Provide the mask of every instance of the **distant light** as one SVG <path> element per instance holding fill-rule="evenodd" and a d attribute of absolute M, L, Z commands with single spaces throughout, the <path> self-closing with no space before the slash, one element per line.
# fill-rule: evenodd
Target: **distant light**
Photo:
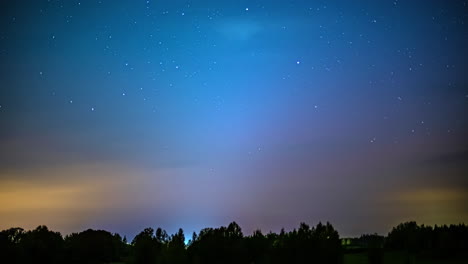
<path fill-rule="evenodd" d="M 302 62 L 299 61 L 297 61 L 296 64 L 298 65 Z"/>
<path fill-rule="evenodd" d="M 248 6 L 247 8 L 245 8 L 246 11 L 250 11 L 249 10 Z"/>
<path fill-rule="evenodd" d="M 91 111 L 95 111 L 95 108 L 93 107 L 92 106 Z"/>

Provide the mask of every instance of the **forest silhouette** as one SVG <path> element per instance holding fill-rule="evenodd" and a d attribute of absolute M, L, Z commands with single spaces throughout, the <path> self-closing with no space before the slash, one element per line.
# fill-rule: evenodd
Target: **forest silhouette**
<path fill-rule="evenodd" d="M 233 221 L 226 227 L 202 229 L 198 234 L 194 232 L 187 245 L 184 232 L 181 228 L 174 234 L 170 235 L 162 229 L 147 228 L 137 234 L 130 243 L 125 237 L 102 230 L 89 230 L 64 236 L 57 232 L 51 231 L 45 226 L 39 226 L 33 230 L 27 231 L 21 228 L 10 228 L 0 232 L 0 263 L 22 264 L 27 263 L 43 263 L 53 264 L 57 263 L 86 264 L 113 263 L 144 264 L 207 264 L 224 263 L 231 264 L 336 263 L 425 263 L 421 259 L 432 260 L 426 263 L 468 263 L 468 227 L 464 224 L 445 226 L 421 226 L 414 222 L 407 222 L 394 227 L 385 237 L 375 234 L 352 238 L 341 238 L 331 223 L 318 223 L 314 228 L 302 222 L 297 229 L 287 232 L 283 229 L 278 233 L 271 232 L 264 234 L 258 229 L 250 235 L 244 235 L 239 225 Z M 385 256 L 395 256 L 395 251 L 401 258 L 393 259 Z M 353 257 L 361 257 L 360 261 Z"/>

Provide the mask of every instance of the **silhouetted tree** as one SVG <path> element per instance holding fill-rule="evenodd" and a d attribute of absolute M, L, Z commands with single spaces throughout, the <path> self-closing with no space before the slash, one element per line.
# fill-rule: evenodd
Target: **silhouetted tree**
<path fill-rule="evenodd" d="M 298 230 L 295 229 L 288 233 L 287 233 L 282 230 L 274 242 L 273 253 L 274 258 L 272 263 L 310 263 L 314 262 L 319 263 L 340 263 L 342 259 L 342 255 L 341 242 L 337 231 L 328 223 L 324 225 L 320 222 L 316 227 L 312 228 L 305 223 L 301 223 Z"/>
<path fill-rule="evenodd" d="M 20 249 L 18 245 L 24 236 L 24 229 L 20 228 L 9 228 L 11 229 L 4 230 L 0 232 L 0 258 L 1 262 L 6 263 L 11 263 L 13 264 L 20 263 L 20 258 L 22 255 Z"/>
<path fill-rule="evenodd" d="M 233 222 L 227 227 L 222 227 L 214 229 L 212 228 L 208 228 L 201 230 L 198 236 L 194 237 L 189 247 L 189 255 L 193 263 L 204 263 L 208 264 L 213 263 L 245 263 L 246 253 L 243 243 L 243 235 L 241 229 L 237 223 Z"/>
<path fill-rule="evenodd" d="M 123 262 L 129 264 L 211 264 L 219 263 L 234 264 L 303 264 L 316 263 L 335 264 L 342 263 L 343 251 L 338 233 L 330 223 L 318 223 L 314 228 L 302 222 L 298 228 L 287 232 L 283 228 L 278 235 L 271 232 L 265 235 L 259 230 L 254 231 L 252 235 L 245 237 L 238 223 L 232 222 L 226 227 L 202 229 L 198 234 L 194 232 L 188 245 L 185 245 L 185 236 L 182 228 L 170 236 L 162 229 L 146 228 L 133 239 L 131 245 L 127 245 L 125 237 L 102 230 L 86 230 L 80 233 L 73 233 L 63 239 L 60 233 L 51 231 L 43 225 L 29 232 L 18 227 L 0 231 L 0 263 L 16 264 L 43 263 L 51 264 L 60 263 L 99 264 L 115 262 Z M 420 226 L 413 222 L 407 222 L 394 227 L 386 238 L 375 234 L 346 240 L 355 244 L 360 252 L 367 252 L 370 264 L 382 263 L 385 249 L 402 251 L 406 252 L 406 263 L 413 263 L 420 256 L 429 256 L 433 258 L 457 258 L 463 260 L 468 259 L 468 227 L 463 224 L 446 226 Z"/>
<path fill-rule="evenodd" d="M 269 253 L 271 249 L 271 244 L 267 237 L 264 236 L 260 230 L 255 230 L 251 236 L 245 238 L 245 243 L 247 258 L 249 263 L 256 263 L 260 264 L 265 263 L 269 263 Z"/>
<path fill-rule="evenodd" d="M 399 226 L 394 227 L 388 235 L 387 240 L 387 245 L 389 248 L 401 250 L 405 249 L 411 252 L 416 252 L 419 246 L 418 235 L 419 228 L 416 222 L 407 222 L 397 225 Z"/>
<path fill-rule="evenodd" d="M 132 244 L 134 248 L 134 256 L 136 264 L 156 264 L 159 259 L 161 255 L 162 242 L 161 241 L 164 236 L 162 230 L 158 229 L 158 233 L 156 237 L 154 229 L 150 228 L 146 228 L 133 239 Z"/>
<path fill-rule="evenodd" d="M 431 256 L 441 258 L 459 257 L 461 256 L 466 257 L 468 250 L 468 228 L 465 224 L 445 226 L 435 226 L 434 228 L 422 225 L 420 226 L 415 222 L 406 222 L 394 227 L 388 235 L 385 244 L 386 248 L 396 250 L 403 250 L 407 252 L 409 257 L 418 253 L 424 253 Z"/>
<path fill-rule="evenodd" d="M 164 253 L 164 263 L 171 264 L 169 263 L 176 264 L 184 264 L 188 263 L 188 259 L 186 250 L 185 245 L 185 237 L 184 233 L 182 229 L 179 229 L 177 233 L 173 235 L 172 235 L 165 248 Z"/>
<path fill-rule="evenodd" d="M 113 235 L 109 232 L 101 230 L 93 230 L 89 229 L 80 233 L 76 233 L 66 236 L 65 240 L 67 256 L 68 260 L 73 263 L 108 263 L 112 261 L 120 261 L 126 245 L 123 242 L 121 237 L 117 234 Z"/>
<path fill-rule="evenodd" d="M 368 260 L 370 264 L 379 264 L 383 263 L 384 251 L 383 247 L 384 243 L 384 237 L 376 234 L 371 234 L 373 235 L 363 235 L 358 239 L 359 243 L 367 249 L 368 253 Z"/>
<path fill-rule="evenodd" d="M 19 242 L 19 246 L 22 253 L 22 259 L 24 263 L 45 263 L 43 264 L 63 263 L 63 250 L 64 242 L 62 237 L 60 233 L 51 231 L 45 226 L 38 226 L 37 228 L 31 231 L 26 232 L 21 238 Z"/>

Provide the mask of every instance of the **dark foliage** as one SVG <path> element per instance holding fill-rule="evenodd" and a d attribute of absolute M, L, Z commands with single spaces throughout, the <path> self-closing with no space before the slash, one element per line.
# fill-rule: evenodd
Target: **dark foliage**
<path fill-rule="evenodd" d="M 89 264 L 96 263 L 107 263 L 113 261 L 118 261 L 124 253 L 126 245 L 123 242 L 122 238 L 117 234 L 113 235 L 107 231 L 99 230 L 93 230 L 89 229 L 80 233 L 74 233 L 65 237 L 65 250 L 67 257 L 67 261 L 71 263 Z"/>
<path fill-rule="evenodd" d="M 64 242 L 60 233 L 51 231 L 45 226 L 39 226 L 35 229 L 30 231 L 18 233 L 18 247 L 16 251 L 19 254 L 14 262 L 25 263 L 42 263 L 46 264 L 63 263 L 63 254 Z"/>
<path fill-rule="evenodd" d="M 373 235 L 363 235 L 358 239 L 362 242 L 361 243 L 365 244 L 368 249 L 368 259 L 370 264 L 379 264 L 383 263 L 384 255 L 384 250 L 383 248 L 384 244 L 384 240 L 385 238 L 376 234 L 371 234 Z"/>
<path fill-rule="evenodd" d="M 60 233 L 51 231 L 44 225 L 28 232 L 20 228 L 11 228 L 0 232 L 0 262 L 16 264 L 33 263 L 74 263 L 93 264 L 119 262 L 142 264 L 207 264 L 222 263 L 231 264 L 330 263 L 342 263 L 344 253 L 338 233 L 331 224 L 317 224 L 314 228 L 302 222 L 298 228 L 286 233 L 283 229 L 279 234 L 271 233 L 264 235 L 259 229 L 249 236 L 244 236 L 239 225 L 234 222 L 225 227 L 203 229 L 198 234 L 194 233 L 188 245 L 185 244 L 185 236 L 182 229 L 170 236 L 162 229 L 147 228 L 135 236 L 131 244 L 127 244 L 126 238 L 101 230 L 87 230 L 80 233 L 74 233 L 63 238 Z M 437 226 L 433 227 L 419 226 L 414 222 L 407 222 L 394 227 L 386 238 L 378 235 L 364 235 L 358 238 L 347 239 L 360 249 L 368 252 L 369 263 L 383 263 L 384 250 L 399 250 L 407 251 L 409 257 L 422 252 L 431 252 L 433 257 L 458 256 L 468 251 L 468 229 L 465 225 Z"/>
<path fill-rule="evenodd" d="M 14 264 L 16 263 L 20 263 L 21 249 L 19 245 L 25 233 L 22 228 L 9 228 L 11 229 L 4 230 L 0 232 L 0 258 L 1 262 L 6 263 L 10 263 Z"/>
<path fill-rule="evenodd" d="M 429 226 L 419 225 L 415 222 L 408 222 L 397 225 L 399 226 L 393 228 L 386 239 L 386 248 L 397 250 L 405 250 L 411 253 L 421 253 L 428 254 L 435 257 L 444 257 L 456 256 L 468 251 L 468 227 L 464 224 L 445 226 L 447 225 L 433 227 Z"/>
<path fill-rule="evenodd" d="M 167 242 L 168 238 L 166 232 L 159 228 L 158 228 L 156 232 L 151 228 L 146 228 L 133 239 L 132 244 L 134 251 L 134 255 L 135 263 L 140 264 L 154 263 L 158 263 L 162 261 L 162 251 L 163 245 Z"/>
<path fill-rule="evenodd" d="M 208 228 L 201 230 L 200 234 L 194 237 L 190 244 L 188 249 L 190 258 L 193 263 L 202 263 L 206 264 L 215 263 L 245 263 L 246 249 L 243 243 L 243 235 L 240 227 L 234 222 L 227 227 L 214 228 Z"/>

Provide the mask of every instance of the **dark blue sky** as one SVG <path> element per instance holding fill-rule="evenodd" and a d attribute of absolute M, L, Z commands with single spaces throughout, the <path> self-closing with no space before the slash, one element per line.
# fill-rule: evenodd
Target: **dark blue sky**
<path fill-rule="evenodd" d="M 468 222 L 468 48 L 467 1 L 105 1 L 2 1 L 0 7 L 0 227 L 22 226 L 28 228 L 41 224 L 66 233 L 90 227 L 101 228 L 131 236 L 148 226 L 160 226 L 173 233 L 180 226 L 188 233 L 207 226 L 224 225 L 235 219 L 248 234 L 257 227 L 264 231 L 295 228 L 300 222 L 331 221 L 344 236 L 387 231 L 395 224 L 409 219 L 428 224 Z"/>

